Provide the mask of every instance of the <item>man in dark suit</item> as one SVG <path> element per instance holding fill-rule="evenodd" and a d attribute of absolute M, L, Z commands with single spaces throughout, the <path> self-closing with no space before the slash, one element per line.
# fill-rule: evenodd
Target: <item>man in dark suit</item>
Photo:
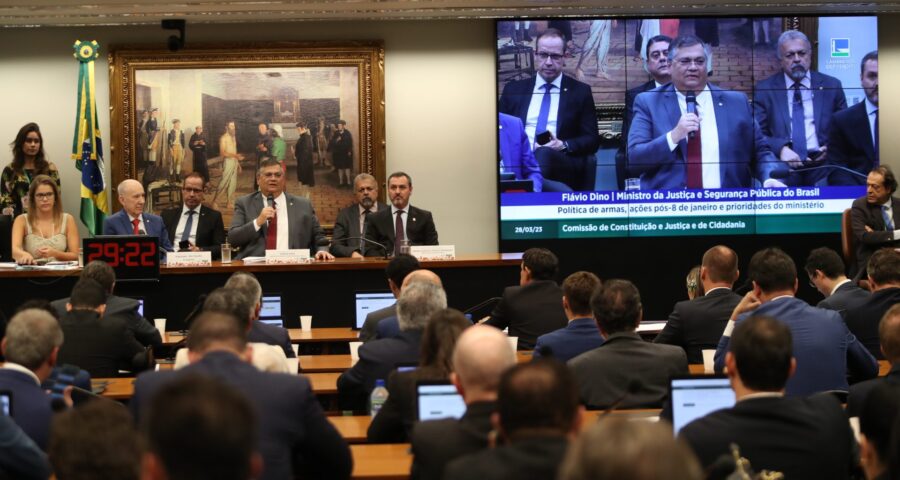
<path fill-rule="evenodd" d="M 374 177 L 366 173 L 360 173 L 354 180 L 353 184 L 357 202 L 340 211 L 334 225 L 334 231 L 332 239 L 331 252 L 335 257 L 341 257 L 364 258 L 363 252 L 369 249 L 374 249 L 378 252 L 388 257 L 388 252 L 376 245 L 367 244 L 360 238 L 365 237 L 365 221 L 371 214 L 388 209 L 386 205 L 378 201 L 378 186 Z"/>
<path fill-rule="evenodd" d="M 838 311 L 842 315 L 850 308 L 868 301 L 870 295 L 869 291 L 863 289 L 846 277 L 844 264 L 840 256 L 833 249 L 822 247 L 811 251 L 806 261 L 805 269 L 813 286 L 826 297 L 815 306 L 821 308 Z"/>
<path fill-rule="evenodd" d="M 551 480 L 557 478 L 556 474 L 568 446 L 568 439 L 581 428 L 582 412 L 578 402 L 577 388 L 570 372 L 558 361 L 545 359 L 534 362 L 519 364 L 505 371 L 500 378 L 497 400 L 497 415 L 493 422 L 499 438 L 497 447 L 461 457 L 449 463 L 444 470 L 444 480 L 478 479 L 483 480 L 527 478 L 537 480 Z"/>
<path fill-rule="evenodd" d="M 773 153 L 792 169 L 817 166 L 824 163 L 827 147 L 832 116 L 848 106 L 841 81 L 836 78 L 811 70 L 812 47 L 806 35 L 798 30 L 787 30 L 780 35 L 776 48 L 776 54 L 782 69 L 770 77 L 759 82 L 755 87 L 753 103 L 756 119 Z M 792 172 L 785 182 L 790 185 L 813 186 L 829 172 L 822 169 L 803 172 Z"/>
<path fill-rule="evenodd" d="M 414 282 L 428 282 L 438 287 L 443 288 L 442 282 L 439 276 L 432 271 L 424 269 L 418 269 L 406 276 L 400 288 L 401 292 Z M 390 338 L 399 335 L 400 331 L 399 321 L 396 315 L 384 319 L 378 322 L 376 330 L 376 338 Z"/>
<path fill-rule="evenodd" d="M 106 292 L 98 282 L 88 278 L 78 280 L 73 288 L 69 303 L 66 304 L 67 313 L 59 319 L 59 323 L 67 342 L 59 348 L 58 359 L 60 363 L 75 365 L 87 371 L 94 378 L 117 377 L 120 369 L 136 372 L 143 371 L 155 365 L 151 350 L 142 346 L 121 319 L 104 317 Z"/>
<path fill-rule="evenodd" d="M 890 371 L 884 376 L 868 380 L 851 385 L 847 402 L 847 412 L 850 417 L 859 416 L 868 395 L 875 386 L 882 383 L 888 383 L 900 387 L 900 305 L 894 305 L 880 319 L 878 326 L 880 349 L 884 357 L 891 365 Z"/>
<path fill-rule="evenodd" d="M 406 254 L 401 254 L 392 258 L 388 263 L 385 270 L 389 287 L 395 298 L 399 297 L 402 285 L 406 277 L 412 272 L 420 268 L 418 260 L 413 256 Z M 371 312 L 367 315 L 359 335 L 360 341 L 367 342 L 376 338 L 377 326 L 382 320 L 396 316 L 396 303 L 387 307 Z"/>
<path fill-rule="evenodd" d="M 161 217 L 153 214 L 144 212 L 145 196 L 144 188 L 138 180 L 126 179 L 119 184 L 117 188 L 119 202 L 122 204 L 123 209 L 103 220 L 103 235 L 145 235 L 158 237 L 161 254 L 167 251 L 173 251 L 170 238 Z"/>
<path fill-rule="evenodd" d="M 563 292 L 554 280 L 558 270 L 558 259 L 551 251 L 541 248 L 532 248 L 525 251 L 522 257 L 519 286 L 508 287 L 504 290 L 502 298 L 491 313 L 490 318 L 484 323 L 502 330 L 508 328 L 509 336 L 518 337 L 518 349 L 529 350 L 533 349 L 538 336 L 566 327 L 567 321 L 562 304 Z"/>
<path fill-rule="evenodd" d="M 600 144 L 594 100 L 590 86 L 561 73 L 565 64 L 566 42 L 561 32 L 550 27 L 537 38 L 534 59 L 539 75 L 533 78 L 510 82 L 504 87 L 499 104 L 499 112 L 520 118 L 524 125 L 530 144 L 534 146 L 534 155 L 541 169 L 543 178 L 560 183 L 548 184 L 544 191 L 548 191 L 555 184 L 566 190 L 595 190 L 596 162 L 595 156 Z M 545 132 L 550 132 L 550 140 L 540 144 L 538 137 Z"/>
<path fill-rule="evenodd" d="M 504 371 L 516 364 L 515 356 L 505 336 L 494 328 L 482 326 L 474 326 L 464 331 L 457 341 L 453 354 L 453 371 L 449 376 L 466 403 L 466 413 L 459 419 L 448 419 L 416 423 L 411 434 L 411 451 L 414 457 L 410 475 L 413 480 L 441 478 L 447 464 L 455 459 L 488 448 L 488 435 L 493 429 L 491 417 L 496 408 L 498 383 Z"/>
<path fill-rule="evenodd" d="M 785 385 L 800 363 L 792 355 L 793 348 L 791 329 L 781 321 L 765 315 L 757 315 L 744 321 L 734 329 L 732 348 L 726 355 L 727 371 L 737 402 L 734 407 L 713 412 L 686 425 L 678 434 L 693 448 L 703 467 L 709 467 L 722 457 L 731 454 L 730 444 L 739 446 L 741 456 L 747 458 L 755 471 L 768 470 L 784 473 L 784 478 L 848 478 L 850 469 L 854 464 L 852 432 L 841 405 L 833 395 L 823 394 L 806 398 L 785 396 Z"/>
<path fill-rule="evenodd" d="M 891 472 L 896 470 L 897 455 L 896 442 L 897 419 L 900 414 L 900 386 L 889 384 L 881 384 L 874 388 L 865 403 L 859 417 L 859 455 L 860 465 L 867 479 L 884 480 L 891 478 Z"/>
<path fill-rule="evenodd" d="M 258 435 L 263 464 L 261 479 L 277 479 L 298 477 L 321 478 L 349 478 L 352 462 L 348 446 L 335 429 L 327 420 L 305 377 L 261 372 L 246 361 L 247 341 L 239 320 L 228 314 L 204 312 L 194 321 L 187 342 L 192 365 L 178 371 L 153 372 L 141 375 L 136 379 L 134 395 L 129 405 L 139 422 L 149 412 L 145 411 L 152 398 L 170 382 L 195 375 L 214 378 L 232 387 L 249 400 L 259 421 Z"/>
<path fill-rule="evenodd" d="M 777 161 L 754 118 L 747 98 L 743 93 L 724 90 L 707 82 L 707 66 L 711 55 L 708 47 L 697 37 L 686 35 L 674 39 L 668 52 L 672 67 L 672 83 L 638 95 L 634 104 L 634 117 L 630 126 L 627 151 L 629 170 L 641 174 L 641 190 L 673 189 L 746 188 L 762 183 L 766 186 L 781 186 L 779 182 L 770 178 L 770 172 Z M 696 113 L 689 112 L 689 108 L 696 108 Z"/>
<path fill-rule="evenodd" d="M 257 279 L 252 273 L 239 271 L 230 276 L 223 288 L 232 289 L 240 292 L 250 299 L 253 305 L 249 314 L 249 329 L 247 333 L 247 342 L 258 343 L 263 343 L 280 347 L 283 351 L 286 358 L 295 358 L 296 355 L 291 345 L 291 341 L 288 331 L 280 326 L 267 324 L 259 321 L 260 314 L 262 307 L 262 289 Z"/>
<path fill-rule="evenodd" d="M 603 341 L 596 323 L 592 316 L 590 302 L 591 296 L 601 282 L 599 278 L 591 272 L 580 271 L 568 276 L 562 284 L 563 297 L 562 304 L 568 323 L 565 327 L 545 334 L 538 337 L 534 349 L 533 358 L 539 358 L 543 355 L 549 355 L 563 362 L 602 345 Z"/>
<path fill-rule="evenodd" d="M 897 189 L 897 182 L 891 169 L 887 166 L 879 166 L 868 173 L 866 196 L 854 200 L 851 209 L 851 218 L 852 232 L 857 244 L 857 278 L 864 277 L 869 258 L 875 250 L 885 247 L 900 247 L 900 198 L 893 196 Z"/>
<path fill-rule="evenodd" d="M 185 177 L 182 188 L 183 206 L 171 208 L 163 211 L 161 215 L 172 245 L 179 246 L 178 250 L 195 251 L 210 251 L 213 260 L 218 260 L 221 255 L 221 246 L 225 241 L 225 231 L 221 213 L 202 204 L 205 190 L 204 180 L 201 174 L 197 172 L 192 172 Z M 182 241 L 189 241 L 189 246 L 183 249 L 179 247 Z"/>
<path fill-rule="evenodd" d="M 231 227 L 228 233 L 228 240 L 233 246 L 242 248 L 235 259 L 241 259 L 251 256 L 264 256 L 266 250 L 309 249 L 311 255 L 317 260 L 329 260 L 334 258 L 328 251 L 328 241 L 323 232 L 310 201 L 285 192 L 285 174 L 280 164 L 274 160 L 264 160 L 257 175 L 260 190 L 240 198 L 236 203 Z"/>
<path fill-rule="evenodd" d="M 189 143 L 189 147 L 192 152 L 192 161 L 193 171 L 198 172 L 202 177 L 204 181 L 204 187 L 210 180 L 209 169 L 207 162 L 206 145 L 207 140 L 204 134 L 202 125 L 197 125 L 195 131 L 190 138 Z"/>
<path fill-rule="evenodd" d="M 797 271 L 793 260 L 778 248 L 768 248 L 755 253 L 749 262 L 749 277 L 753 286 L 734 310 L 717 348 L 715 356 L 715 371 L 721 373 L 725 365 L 725 357 L 730 348 L 732 329 L 751 316 L 769 316 L 785 323 L 791 331 L 794 357 L 798 360 L 796 372 L 787 383 L 787 395 L 802 396 L 832 390 L 848 391 L 847 373 L 859 379 L 874 378 L 878 372 L 878 365 L 875 359 L 848 329 L 838 312 L 812 307 L 794 296 L 797 289 Z"/>
<path fill-rule="evenodd" d="M 542 192 L 544 181 L 527 136 L 524 129 L 524 125 L 520 119 L 511 115 L 499 113 L 498 122 L 499 133 L 498 140 L 500 156 L 500 174 L 512 174 L 514 180 L 532 180 L 532 192 Z M 548 191 L 565 191 L 568 187 L 563 186 L 558 182 L 548 181 L 555 185 L 548 184 Z"/>
<path fill-rule="evenodd" d="M 849 329 L 866 348 L 878 359 L 884 359 L 880 346 L 878 332 L 879 322 L 883 316 L 893 305 L 900 304 L 900 253 L 892 249 L 886 248 L 877 251 L 870 257 L 867 270 L 869 285 L 873 292 L 867 301 L 847 310 L 844 319 Z"/>
<path fill-rule="evenodd" d="M 48 378 L 57 362 L 58 351 L 63 342 L 63 334 L 58 322 L 50 313 L 36 309 L 28 309 L 16 314 L 10 321 L 1 344 L 6 361 L 0 368 L 0 390 L 8 390 L 12 392 L 11 414 L 13 419 L 42 450 L 46 449 L 48 443 L 52 416 L 51 399 L 40 385 Z"/>
<path fill-rule="evenodd" d="M 387 380 L 389 374 L 398 364 L 409 363 L 418 363 L 422 332 L 431 315 L 446 308 L 446 295 L 443 289 L 431 283 L 415 282 L 402 291 L 397 303 L 397 314 L 401 333 L 395 337 L 380 339 L 366 343 L 359 348 L 359 360 L 352 368 L 341 374 L 337 381 L 340 409 L 345 410 L 365 411 L 368 399 L 377 379 Z"/>
<path fill-rule="evenodd" d="M 677 345 L 685 350 L 689 364 L 703 364 L 702 349 L 715 349 L 728 321 L 734 309 L 742 298 L 733 292 L 732 288 L 739 275 L 737 253 L 725 246 L 719 245 L 708 249 L 703 256 L 700 273 L 700 278 L 705 294 L 694 299 L 676 303 L 663 330 L 654 338 L 654 343 Z"/>
<path fill-rule="evenodd" d="M 400 254 L 405 241 L 409 245 L 438 245 L 438 233 L 435 227 L 431 212 L 412 206 L 409 202 L 413 189 L 411 177 L 403 172 L 394 172 L 388 179 L 388 192 L 392 207 L 381 209 L 375 213 L 370 215 L 365 226 L 365 238 L 371 242 L 382 245 L 394 255 Z M 381 248 L 370 246 L 366 250 L 366 256 L 379 256 L 383 253 Z"/>
<path fill-rule="evenodd" d="M 161 333 L 157 330 L 155 326 L 138 312 L 140 305 L 139 301 L 131 298 L 116 296 L 114 292 L 116 278 L 114 270 L 105 262 L 97 260 L 87 263 L 81 273 L 81 278 L 88 278 L 97 281 L 107 293 L 104 316 L 108 319 L 116 318 L 125 323 L 137 341 L 143 345 L 158 348 L 162 345 Z M 66 304 L 71 302 L 70 296 L 62 299 L 56 300 L 51 303 L 60 318 L 67 313 Z"/>
<path fill-rule="evenodd" d="M 667 396 L 670 376 L 689 374 L 686 353 L 679 347 L 645 342 L 635 331 L 642 318 L 642 308 L 640 295 L 636 287 L 629 281 L 615 279 L 605 281 L 591 296 L 591 306 L 594 318 L 605 340 L 602 346 L 578 356 L 566 363 L 574 375 L 579 388 L 581 401 L 590 408 L 607 408 L 617 403 L 620 408 L 659 407 Z"/>
<path fill-rule="evenodd" d="M 833 126 L 830 132 L 829 151 L 827 164 L 851 170 L 833 169 L 828 178 L 828 185 L 863 185 L 867 173 L 879 165 L 878 116 L 879 105 L 878 98 L 878 55 L 876 50 L 865 55 L 861 62 L 861 85 L 866 97 L 865 100 L 836 114 L 833 119 Z"/>

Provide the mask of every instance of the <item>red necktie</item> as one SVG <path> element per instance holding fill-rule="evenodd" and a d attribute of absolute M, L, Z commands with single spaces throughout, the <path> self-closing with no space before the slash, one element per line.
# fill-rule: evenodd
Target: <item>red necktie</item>
<path fill-rule="evenodd" d="M 133 219 L 131 223 L 133 224 L 133 233 L 134 235 L 138 235 L 140 234 L 139 223 L 140 225 L 140 220 L 136 218 L 137 219 Z"/>
<path fill-rule="evenodd" d="M 694 138 L 687 138 L 687 175 L 686 177 L 688 189 L 703 189 L 702 160 L 701 131 L 699 127 Z"/>
<path fill-rule="evenodd" d="M 405 237 L 402 218 L 403 210 L 399 210 L 396 212 L 395 235 L 394 255 L 400 254 L 401 248 L 402 243 Z"/>
<path fill-rule="evenodd" d="M 276 215 L 269 219 L 267 228 L 266 245 L 266 250 L 273 250 L 277 249 L 277 209 L 276 211 Z M 271 208 L 275 209 L 277 207 L 274 201 Z"/>

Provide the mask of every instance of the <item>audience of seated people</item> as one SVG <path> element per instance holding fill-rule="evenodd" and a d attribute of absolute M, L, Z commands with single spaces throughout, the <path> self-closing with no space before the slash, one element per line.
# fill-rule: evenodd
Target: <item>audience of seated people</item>
<path fill-rule="evenodd" d="M 259 321 L 262 304 L 262 288 L 255 276 L 248 272 L 235 272 L 229 279 L 223 287 L 239 291 L 248 298 L 254 300 L 254 305 L 251 312 L 250 329 L 247 334 L 249 342 L 269 344 L 280 347 L 283 351 L 286 358 L 292 358 L 297 357 L 292 347 L 289 335 L 286 329 L 280 326 L 267 324 Z"/>
<path fill-rule="evenodd" d="M 872 254 L 867 265 L 867 277 L 872 293 L 868 300 L 849 309 L 845 312 L 844 319 L 849 329 L 866 348 L 878 359 L 884 358 L 879 347 L 878 323 L 886 311 L 900 302 L 900 254 L 894 248 L 883 248 Z"/>
<path fill-rule="evenodd" d="M 388 286 L 395 298 L 399 297 L 402 285 L 407 275 L 412 272 L 420 268 L 418 260 L 413 256 L 406 254 L 400 254 L 393 257 L 388 263 L 385 269 Z M 366 342 L 376 339 L 377 327 L 381 320 L 393 317 L 396 317 L 396 303 L 372 312 L 368 313 L 359 334 L 359 341 Z"/>
<path fill-rule="evenodd" d="M 428 282 L 438 287 L 443 288 L 442 282 L 439 276 L 431 270 L 419 269 L 409 273 L 404 279 L 400 288 L 400 292 L 410 284 L 416 282 Z M 377 323 L 375 339 L 391 338 L 397 336 L 400 332 L 399 323 L 396 314 L 382 319 Z"/>
<path fill-rule="evenodd" d="M 601 282 L 597 276 L 589 272 L 582 271 L 574 273 L 565 279 L 562 285 L 563 294 L 562 305 L 568 321 L 568 326 L 537 337 L 533 355 L 535 359 L 545 355 L 551 355 L 562 362 L 566 362 L 580 354 L 598 347 L 603 343 L 603 339 L 593 318 L 590 303 L 591 295 Z"/>

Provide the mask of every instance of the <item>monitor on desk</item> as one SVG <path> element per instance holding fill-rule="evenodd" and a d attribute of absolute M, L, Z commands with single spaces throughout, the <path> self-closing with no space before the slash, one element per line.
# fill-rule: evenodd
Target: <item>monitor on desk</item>
<path fill-rule="evenodd" d="M 137 301 L 138 303 L 137 312 L 140 316 L 144 317 L 145 307 L 145 301 L 144 297 L 130 296 L 129 297 L 125 297 L 125 298 L 129 298 Z"/>
<path fill-rule="evenodd" d="M 460 419 L 467 409 L 462 397 L 457 391 L 454 385 L 445 381 L 420 381 L 416 382 L 416 396 L 417 416 L 419 421 L 436 420 L 448 418 Z"/>
<path fill-rule="evenodd" d="M 280 327 L 283 327 L 282 304 L 282 298 L 280 293 L 263 293 L 259 322 Z"/>
<path fill-rule="evenodd" d="M 709 375 L 705 376 L 675 377 L 670 380 L 670 398 L 672 405 L 672 421 L 675 435 L 686 425 L 696 419 L 718 410 L 731 407 L 735 404 L 735 396 L 727 377 L 720 375 Z"/>
<path fill-rule="evenodd" d="M 396 300 L 391 291 L 357 291 L 355 294 L 355 329 L 361 329 L 368 314 L 394 304 Z"/>

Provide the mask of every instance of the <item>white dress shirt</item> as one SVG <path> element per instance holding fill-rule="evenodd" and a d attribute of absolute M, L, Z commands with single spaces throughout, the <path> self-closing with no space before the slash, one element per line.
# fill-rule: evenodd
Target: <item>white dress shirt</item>
<path fill-rule="evenodd" d="M 539 133 L 544 132 L 536 132 L 537 123 L 543 98 L 545 91 L 543 87 L 546 83 L 541 76 L 537 75 L 534 88 L 528 110 L 525 125 L 525 130 L 533 149 L 539 147 L 535 143 L 535 136 Z M 552 82 L 550 82 L 553 86 L 550 91 L 550 105 L 547 123 L 547 129 L 557 138 L 557 122 L 561 89 L 562 73 Z"/>
<path fill-rule="evenodd" d="M 360 235 L 364 237 L 364 227 L 366 215 L 365 214 L 365 209 L 362 205 L 358 205 L 359 217 L 359 227 Z M 376 201 L 369 210 L 370 210 L 370 215 L 375 213 L 377 210 L 378 204 Z"/>
<path fill-rule="evenodd" d="M 188 212 L 193 209 L 190 209 L 184 204 L 181 216 L 179 217 L 179 221 L 177 225 L 174 239 L 176 248 L 181 240 L 189 217 Z M 189 240 L 191 244 L 196 245 L 196 238 L 199 221 L 200 211 L 200 206 L 194 209 L 193 219 L 191 229 L 189 233 Z"/>
<path fill-rule="evenodd" d="M 408 220 L 408 215 L 410 206 L 408 203 L 407 206 L 403 209 L 403 213 L 401 214 L 401 218 L 403 225 L 404 239 L 409 240 L 407 235 L 408 229 L 407 230 Z M 391 207 L 391 211 L 392 225 L 395 231 L 397 212 L 399 209 L 392 204 Z"/>
<path fill-rule="evenodd" d="M 697 114 L 700 118 L 702 173 L 703 188 L 721 188 L 721 177 L 719 151 L 719 140 L 714 106 L 711 93 L 707 84 L 702 91 L 696 94 Z M 685 95 L 676 89 L 676 94 L 682 116 L 687 111 Z M 670 150 L 674 151 L 678 146 L 672 139 L 671 131 L 666 136 Z"/>
<path fill-rule="evenodd" d="M 803 104 L 806 143 L 807 151 L 816 151 L 820 149 L 814 121 L 815 117 L 813 103 L 813 97 L 814 93 L 811 88 L 811 80 L 809 70 L 800 82 L 801 86 L 800 92 Z M 788 112 L 789 118 L 793 118 L 793 103 L 794 91 L 793 86 L 795 82 L 792 78 L 785 74 L 784 76 L 787 87 L 787 92 Z"/>
<path fill-rule="evenodd" d="M 875 141 L 877 134 L 875 124 L 875 114 L 878 110 L 878 106 L 871 103 L 867 97 L 865 100 L 865 105 L 871 133 L 872 137 L 873 147 L 876 143 Z"/>
<path fill-rule="evenodd" d="M 144 226 L 144 221 L 141 214 L 140 216 L 134 217 L 129 214 L 127 214 L 129 219 L 129 222 L 133 228 L 135 219 L 139 220 L 138 227 L 139 231 L 144 231 L 142 232 L 146 233 L 146 230 Z"/>
<path fill-rule="evenodd" d="M 278 220 L 276 244 L 276 249 L 281 250 L 289 249 L 289 224 L 287 207 L 285 195 L 283 191 L 280 195 L 274 198 L 276 214 Z M 261 199 L 263 208 L 268 206 L 267 197 L 261 195 Z M 255 230 L 258 231 L 262 226 L 256 224 L 256 219 L 254 219 Z"/>

